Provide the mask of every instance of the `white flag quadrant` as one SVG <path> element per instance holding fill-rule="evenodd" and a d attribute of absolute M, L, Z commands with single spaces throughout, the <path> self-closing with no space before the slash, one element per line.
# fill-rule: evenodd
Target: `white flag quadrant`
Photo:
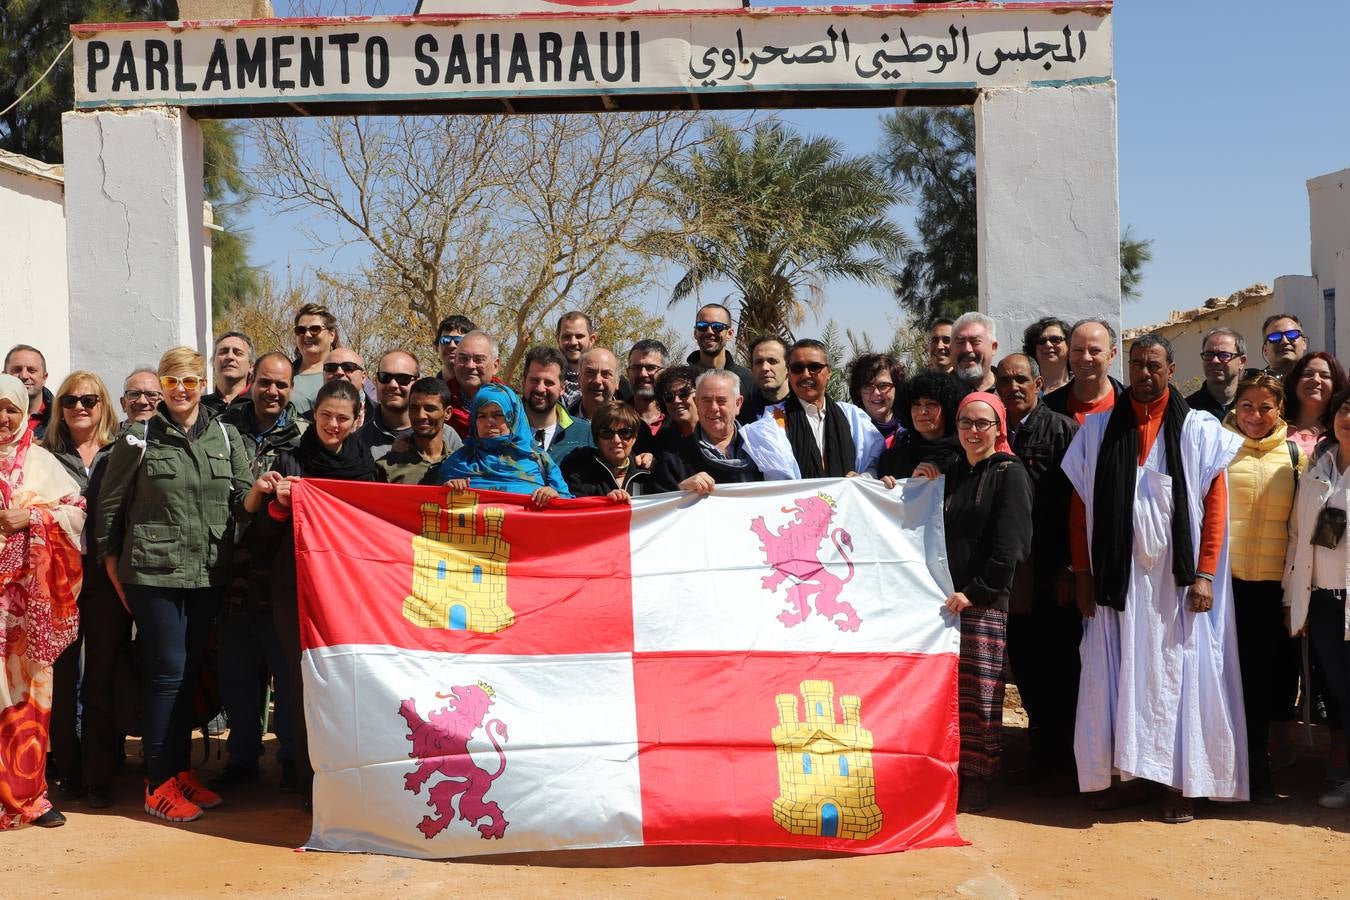
<path fill-rule="evenodd" d="M 442 858 L 524 851 L 642 844 L 642 830 L 633 671 L 629 653 L 532 657 L 424 652 L 375 645 L 348 645 L 305 651 L 304 671 L 310 751 L 315 770 L 313 831 L 307 849 L 374 852 L 425 858 Z"/>
<path fill-rule="evenodd" d="M 942 602 L 951 592 L 942 523 L 943 481 L 911 478 L 889 491 L 876 480 L 857 478 L 723 486 L 701 500 L 688 495 L 634 501 L 630 540 L 636 652 L 746 650 L 821 652 L 955 652 L 959 635 Z M 671 504 L 684 506 L 680 515 L 669 515 Z"/>

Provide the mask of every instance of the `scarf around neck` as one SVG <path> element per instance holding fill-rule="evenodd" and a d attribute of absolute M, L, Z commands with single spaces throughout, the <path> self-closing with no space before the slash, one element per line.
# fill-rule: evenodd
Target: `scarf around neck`
<path fill-rule="evenodd" d="M 1098 603 L 1123 611 L 1129 587 L 1134 544 L 1133 521 L 1140 447 L 1134 403 L 1129 396 L 1122 396 L 1111 412 L 1104 432 L 1096 466 L 1093 489 L 1094 507 L 1091 538 L 1092 564 Z M 1190 409 L 1180 395 L 1168 387 L 1162 430 L 1157 439 L 1163 441 L 1167 472 L 1171 478 L 1172 506 L 1171 528 L 1172 572 L 1178 586 L 1190 586 L 1196 579 L 1196 559 L 1192 535 L 1189 496 L 1181 452 L 1181 430 Z"/>
<path fill-rule="evenodd" d="M 790 392 L 784 402 L 786 435 L 803 479 L 825 477 L 843 477 L 854 470 L 857 452 L 848 420 L 837 403 L 833 402 L 826 397 L 822 398 L 823 408 L 825 449 L 818 447 L 803 404 L 795 394 Z"/>
<path fill-rule="evenodd" d="M 305 477 L 322 478 L 349 481 L 370 481 L 374 478 L 375 464 L 367 446 L 355 432 L 347 438 L 336 453 L 326 448 L 318 438 L 317 427 L 310 427 L 304 432 L 294 453 L 294 457 L 301 467 Z"/>
<path fill-rule="evenodd" d="M 560 489 L 556 478 L 549 478 L 553 465 L 547 454 L 537 450 L 521 399 L 508 387 L 494 382 L 479 387 L 470 404 L 468 430 L 463 447 L 457 450 L 440 466 L 441 480 L 468 479 L 472 488 L 529 494 L 541 486 L 553 486 L 563 496 L 570 496 L 564 484 Z M 480 407 L 493 403 L 503 411 L 509 431 L 504 435 L 491 437 L 478 437 L 476 423 Z"/>

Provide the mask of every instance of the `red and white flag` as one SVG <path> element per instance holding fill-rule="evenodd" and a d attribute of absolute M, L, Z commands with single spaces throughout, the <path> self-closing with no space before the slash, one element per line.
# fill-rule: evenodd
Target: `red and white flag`
<path fill-rule="evenodd" d="M 536 512 L 518 495 L 304 479 L 294 491 L 306 713 L 315 779 L 312 848 L 435 858 L 519 851 L 660 844 L 742 844 L 871 853 L 961 843 L 955 821 L 958 754 L 957 624 L 942 606 L 951 586 L 945 563 L 941 483 L 917 478 L 890 492 L 862 478 L 721 487 L 705 499 L 675 493 L 618 506 L 603 499 L 564 501 Z"/>

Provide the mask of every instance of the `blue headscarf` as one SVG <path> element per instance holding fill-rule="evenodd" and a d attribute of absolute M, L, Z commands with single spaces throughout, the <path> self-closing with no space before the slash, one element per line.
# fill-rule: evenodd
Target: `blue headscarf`
<path fill-rule="evenodd" d="M 439 472 L 440 480 L 468 479 L 471 488 L 523 494 L 531 494 L 542 486 L 552 487 L 563 497 L 572 497 L 558 467 L 547 455 L 536 449 L 521 399 L 510 389 L 503 385 L 488 383 L 479 388 L 470 405 L 468 430 L 464 446 L 457 450 L 440 465 Z M 476 423 L 479 409 L 486 404 L 495 404 L 504 412 L 509 431 L 506 435 L 484 438 L 478 437 Z"/>

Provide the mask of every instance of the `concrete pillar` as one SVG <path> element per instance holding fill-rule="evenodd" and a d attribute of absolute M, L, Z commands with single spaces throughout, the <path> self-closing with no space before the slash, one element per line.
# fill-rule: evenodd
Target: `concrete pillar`
<path fill-rule="evenodd" d="M 1106 318 L 1120 331 L 1119 252 L 1120 229 L 1117 170 L 1116 89 L 1113 83 L 1070 87 L 1001 89 L 982 92 L 976 103 L 979 309 L 997 322 L 998 358 L 1020 349 L 1023 328 L 1042 316 L 1055 315 L 1071 323 L 1086 316 Z"/>
<path fill-rule="evenodd" d="M 123 378 L 136 366 L 153 365 L 170 346 L 187 345 L 209 353 L 211 326 L 208 262 L 204 245 L 202 141 L 200 126 L 181 109 L 149 108 L 126 111 L 68 112 L 63 116 L 68 274 L 71 330 L 70 356 L 73 367 L 93 370 L 105 380 L 114 396 L 119 396 Z"/>

